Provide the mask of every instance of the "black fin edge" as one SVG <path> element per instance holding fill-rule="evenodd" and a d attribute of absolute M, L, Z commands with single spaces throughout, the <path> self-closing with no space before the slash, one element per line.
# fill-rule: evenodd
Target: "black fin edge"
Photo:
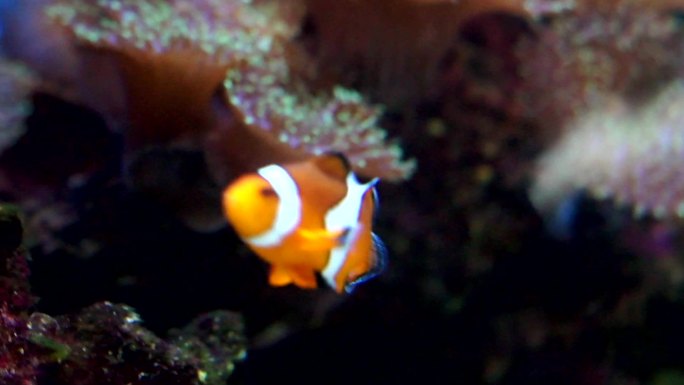
<path fill-rule="evenodd" d="M 347 294 L 351 293 L 358 285 L 368 281 L 383 273 L 386 270 L 388 262 L 388 253 L 387 248 L 382 240 L 375 233 L 371 233 L 373 244 L 373 250 L 375 257 L 375 263 L 372 269 L 371 269 L 365 274 L 346 284 L 344 289 Z"/>

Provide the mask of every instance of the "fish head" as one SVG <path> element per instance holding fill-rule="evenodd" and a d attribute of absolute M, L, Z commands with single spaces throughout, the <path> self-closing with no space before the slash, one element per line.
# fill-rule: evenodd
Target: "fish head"
<path fill-rule="evenodd" d="M 278 195 L 269 182 L 257 174 L 248 174 L 237 179 L 224 190 L 222 200 L 225 216 L 240 236 L 244 238 L 248 238 L 262 233 L 271 228 L 275 220 L 280 202 Z"/>

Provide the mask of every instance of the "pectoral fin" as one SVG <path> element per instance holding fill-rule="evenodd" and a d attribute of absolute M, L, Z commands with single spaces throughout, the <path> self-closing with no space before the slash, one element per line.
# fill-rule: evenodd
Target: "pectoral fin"
<path fill-rule="evenodd" d="M 328 251 L 338 246 L 344 242 L 349 232 L 349 229 L 330 231 L 323 229 L 317 229 L 313 230 L 309 229 L 299 229 L 296 234 L 300 241 L 302 250 L 309 251 Z"/>

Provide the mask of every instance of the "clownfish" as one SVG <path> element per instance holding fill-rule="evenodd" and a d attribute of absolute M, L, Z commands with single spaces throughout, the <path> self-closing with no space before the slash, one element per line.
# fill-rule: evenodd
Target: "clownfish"
<path fill-rule="evenodd" d="M 269 283 L 273 286 L 296 285 L 302 288 L 317 288 L 317 272 L 327 284 L 339 293 L 344 291 L 349 292 L 358 284 L 378 275 L 385 265 L 386 249 L 381 240 L 372 231 L 373 218 L 377 203 L 375 187 L 377 178 L 364 183 L 359 182 L 344 156 L 339 154 L 324 154 L 301 162 L 282 165 L 273 164 L 260 168 L 254 173 L 241 176 L 224 190 L 222 198 L 224 214 L 237 233 L 253 252 L 270 264 Z"/>

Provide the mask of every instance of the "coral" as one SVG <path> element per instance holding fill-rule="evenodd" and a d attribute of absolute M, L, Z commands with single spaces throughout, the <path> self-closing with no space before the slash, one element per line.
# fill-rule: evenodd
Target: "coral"
<path fill-rule="evenodd" d="M 234 362 L 243 359 L 246 355 L 246 340 L 244 336 L 244 327 L 242 317 L 238 314 L 226 311 L 216 311 L 199 316 L 183 329 L 171 331 L 171 342 L 178 347 L 181 352 L 181 357 L 194 364 L 199 370 L 198 375 L 202 383 L 209 385 L 223 385 L 235 368 Z"/>
<path fill-rule="evenodd" d="M 140 318 L 130 307 L 105 302 L 93 305 L 81 311 L 78 315 L 59 317 L 54 321 L 54 334 L 45 336 L 68 346 L 69 353 L 63 358 L 56 377 L 66 384 L 90 384 L 105 383 L 120 384 L 135 383 L 170 384 L 192 384 L 197 382 L 198 372 L 187 362 L 178 357 L 179 351 L 140 326 Z"/>
<path fill-rule="evenodd" d="M 546 16 L 564 12 L 565 11 L 575 10 L 577 6 L 577 0 L 527 0 L 523 2 L 525 8 L 532 16 L 537 17 Z"/>
<path fill-rule="evenodd" d="M 140 317 L 131 307 L 105 302 L 97 303 L 73 315 L 54 317 L 38 312 L 28 313 L 35 302 L 28 285 L 29 271 L 24 250 L 21 245 L 22 228 L 17 209 L 7 205 L 0 205 L 0 257 L 2 261 L 0 272 L 0 383 L 10 385 L 32 385 L 49 381 L 56 384 L 220 384 L 230 376 L 235 362 L 245 358 L 245 345 L 244 328 L 241 316 L 235 313 L 220 311 L 201 316 L 176 334 L 172 342 L 164 341 L 142 326 Z"/>
<path fill-rule="evenodd" d="M 611 11 L 618 11 L 627 7 L 641 7 L 645 9 L 665 11 L 674 10 L 681 8 L 682 4 L 680 0 L 525 0 L 522 5 L 529 14 L 534 17 L 547 17 L 557 15 L 563 13 L 589 13 L 598 11 L 602 12 Z"/>
<path fill-rule="evenodd" d="M 124 75 L 123 80 L 126 86 L 128 119 L 131 127 L 127 134 L 128 142 L 134 147 L 182 142 L 202 146 L 205 134 L 210 133 L 212 137 L 207 149 L 209 161 L 220 171 L 213 172 L 221 185 L 237 173 L 268 163 L 298 159 L 329 150 L 345 152 L 361 173 L 393 179 L 407 178 L 413 168 L 412 162 L 401 162 L 401 152 L 395 144 L 385 145 L 385 133 L 375 125 L 380 111 L 367 105 L 358 93 L 330 85 L 318 77 L 312 62 L 291 40 L 298 27 L 299 14 L 297 3 L 261 2 L 254 4 L 237 1 L 206 0 L 193 2 L 120 2 L 105 0 L 86 2 L 73 0 L 60 2 L 48 8 L 48 14 L 73 35 L 79 46 L 98 52 L 103 51 L 114 55 Z M 211 99 L 222 84 L 228 97 L 217 105 Z M 228 121 L 220 119 L 227 108 L 232 116 Z"/>
<path fill-rule="evenodd" d="M 276 18 L 277 2 L 262 11 L 244 2 L 209 0 L 189 2 L 152 0 L 147 2 L 99 0 L 95 2 L 64 0 L 48 7 L 46 11 L 51 20 L 62 26 L 72 35 L 84 58 L 92 60 L 100 67 L 115 66 L 110 73 L 98 76 L 112 79 L 106 83 L 98 79 L 90 84 L 101 93 L 123 93 L 123 97 L 117 97 L 113 104 L 124 103 L 117 110 L 123 110 L 123 125 L 132 125 L 135 130 L 129 130 L 129 141 L 136 146 L 173 140 L 188 140 L 201 134 L 209 126 L 211 118 L 210 99 L 224 77 L 226 65 L 237 58 L 256 55 L 261 56 L 279 46 L 277 40 L 293 34 L 292 27 Z M 102 105 L 98 110 L 113 109 Z M 284 13 L 289 7 L 281 6 Z"/>
<path fill-rule="evenodd" d="M 325 68 L 331 68 L 349 84 L 360 87 L 366 92 L 386 103 L 397 105 L 407 101 L 414 102 L 427 94 L 437 79 L 463 23 L 480 14 L 501 12 L 525 16 L 526 12 L 521 1 L 493 0 L 439 1 L 391 0 L 365 1 L 348 0 L 336 1 L 324 1 L 308 0 L 306 5 L 311 18 L 313 32 L 309 44 L 314 55 Z"/>
<path fill-rule="evenodd" d="M 638 213 L 649 212 L 661 217 L 683 211 L 678 172 L 671 162 L 680 158 L 678 123 L 680 119 L 674 103 L 681 100 L 681 78 L 684 73 L 680 62 L 684 56 L 681 29 L 674 16 L 661 10 L 672 4 L 665 2 L 646 8 L 641 2 L 625 2 L 618 6 L 612 2 L 604 2 L 602 7 L 587 7 L 553 18 L 548 25 L 536 25 L 536 36 L 524 40 L 519 46 L 523 80 L 519 96 L 522 103 L 543 134 L 543 142 L 553 144 L 541 157 L 535 170 L 531 196 L 537 207 L 545 210 L 554 208 L 574 191 L 587 188 L 594 196 L 613 198 L 632 207 Z"/>
<path fill-rule="evenodd" d="M 28 338 L 28 326 L 25 318 L 21 316 L 8 311 L 4 306 L 0 311 L 0 382 L 9 385 L 35 385 L 38 375 L 41 361 L 36 354 L 35 348 Z"/>
<path fill-rule="evenodd" d="M 0 382 L 9 385 L 26 385 L 35 384 L 38 372 L 38 367 L 42 360 L 38 356 L 28 337 L 29 330 L 25 313 L 35 300 L 31 294 L 28 284 L 28 271 L 25 251 L 21 247 L 22 234 L 23 230 L 18 215 L 18 210 L 8 205 L 0 205 Z"/>
<path fill-rule="evenodd" d="M 63 1 L 47 9 L 50 16 L 73 34 L 79 45 L 115 54 L 126 85 L 127 108 L 132 127 L 127 136 L 132 147 L 169 142 L 190 142 L 200 146 L 206 132 L 217 126 L 211 102 L 212 95 L 223 82 L 235 114 L 244 124 L 234 124 L 220 140 L 226 143 L 213 145 L 207 150 L 219 149 L 219 155 L 209 154 L 209 158 L 228 163 L 244 156 L 227 148 L 255 146 L 250 153 L 255 159 L 246 159 L 235 168 L 248 168 L 285 159 L 297 158 L 327 150 L 346 152 L 360 170 L 391 178 L 406 178 L 412 164 L 400 162 L 400 150 L 394 145 L 384 148 L 384 133 L 373 126 L 380 112 L 367 106 L 358 94 L 339 88 L 315 90 L 312 67 L 307 56 L 295 47 L 290 40 L 298 29 L 300 14 L 296 2 L 261 2 L 254 4 L 237 1 L 206 0 L 193 2 L 117 2 L 101 0 L 96 2 Z M 264 142 L 274 151 L 259 151 L 259 142 Z M 234 133 L 244 129 L 261 131 L 268 134 L 256 133 Z M 352 136 L 359 139 L 352 143 L 345 143 Z M 307 73 L 306 82 L 298 76 Z M 266 160 L 256 158 L 266 154 Z M 222 184 L 226 177 L 218 177 Z"/>
<path fill-rule="evenodd" d="M 409 98 L 413 99 L 433 81 L 441 60 L 451 46 L 452 40 L 458 29 L 458 8 L 449 2 L 419 2 L 400 0 L 378 1 L 314 1 L 307 1 L 307 8 L 313 24 L 312 51 L 323 67 L 335 69 L 348 83 L 361 86 L 365 90 L 372 90 L 384 101 L 397 104 Z"/>
<path fill-rule="evenodd" d="M 33 313 L 28 320 L 30 341 L 49 353 L 44 361 L 58 363 L 50 376 L 59 383 L 77 385 L 109 383 L 114 384 L 218 384 L 230 377 L 235 362 L 244 358 L 244 341 L 242 321 L 239 315 L 224 311 L 218 312 L 211 316 L 201 316 L 185 329 L 183 334 L 172 342 L 164 341 L 143 327 L 139 315 L 128 306 L 103 302 L 84 309 L 78 314 L 53 318 L 42 313 Z M 207 319 L 215 323 L 198 332 L 201 325 L 206 327 Z"/>
<path fill-rule="evenodd" d="M 197 55 L 197 62 L 208 61 L 214 65 L 222 65 L 228 62 L 231 58 L 268 50 L 272 43 L 271 39 L 278 36 L 287 37 L 292 35 L 295 29 L 274 17 L 273 12 L 258 12 L 256 7 L 246 6 L 250 2 L 203 0 L 191 2 L 173 1 L 169 2 L 154 0 L 146 2 L 99 0 L 95 2 L 63 1 L 47 8 L 48 15 L 63 26 L 71 26 L 71 30 L 84 43 L 98 47 L 144 54 L 153 53 L 166 53 L 176 51 L 190 51 Z"/>
<path fill-rule="evenodd" d="M 563 125 L 614 94 L 620 94 L 627 98 L 648 98 L 651 92 L 681 74 L 680 62 L 684 54 L 684 47 L 681 43 L 681 32 L 672 16 L 661 13 L 656 7 L 628 6 L 585 9 L 553 18 L 549 24 L 535 24 L 535 34 L 519 43 L 520 71 L 523 79 L 519 96 L 530 117 L 553 137 L 562 131 Z"/>
<path fill-rule="evenodd" d="M 0 197 L 28 207 L 26 233 L 33 261 L 20 249 L 17 217 L 0 223 L 0 245 L 8 239 L 0 282 L 0 383 L 14 385 L 279 383 L 329 383 L 620 384 L 680 382 L 683 334 L 684 236 L 675 221 L 646 218 L 633 222 L 628 212 L 589 197 L 607 195 L 657 214 L 676 215 L 681 153 L 678 103 L 682 103 L 679 26 L 656 9 L 667 2 L 619 1 L 564 0 L 351 0 L 308 2 L 310 18 L 302 18 L 299 1 L 115 0 L 0 0 L 0 8 L 56 1 L 49 20 L 59 21 L 33 31 L 30 49 L 47 48 L 26 62 L 43 78 L 55 60 L 37 60 L 59 52 L 76 61 L 70 81 L 81 94 L 71 100 L 89 104 L 94 112 L 37 92 L 25 134 L 0 157 L 3 178 Z M 380 185 L 381 209 L 375 227 L 387 244 L 392 263 L 386 274 L 347 297 L 328 292 L 269 288 L 262 266 L 226 226 L 199 233 L 178 218 L 204 219 L 217 209 L 211 203 L 226 180 L 245 168 L 306 157 L 319 151 L 342 149 L 351 156 L 357 170 L 400 179 L 410 168 L 378 127 L 406 143 L 421 165 L 409 183 Z M 560 239 L 528 199 L 529 163 L 542 152 L 533 197 L 540 208 L 540 190 L 561 198 L 578 187 L 593 194 L 575 194 L 565 209 L 566 230 Z M 217 40 L 225 21 L 235 35 L 249 30 L 271 44 L 234 48 Z M 62 214 L 36 209 L 40 199 L 73 204 L 70 225 L 61 225 Z M 20 23 L 33 29 L 35 18 L 18 18 L 12 23 L 2 21 L 4 38 Z M 53 235 L 50 249 L 37 229 L 37 221 Z M 397 102 L 385 111 L 365 100 Z M 32 268 L 31 285 L 40 302 L 28 291 L 27 266 Z M 246 328 L 236 314 L 212 309 L 234 309 L 245 315 Z M 238 365 L 244 353 L 248 334 L 250 358 Z M 341 13 L 314 12 L 314 8 L 339 9 Z M 373 43 L 376 57 L 361 49 Z M 345 35 L 360 38 L 346 46 Z M 529 107 L 521 117 L 519 101 Z"/>
<path fill-rule="evenodd" d="M 29 97 L 36 83 L 35 75 L 29 69 L 22 65 L 2 59 L 0 62 L 0 134 L 0 154 L 7 148 L 14 144 L 17 139 L 24 133 L 24 120 L 29 114 L 31 110 Z"/>
<path fill-rule="evenodd" d="M 684 217 L 684 175 L 679 165 L 684 157 L 684 115 L 680 107 L 684 100 L 684 81 L 678 79 L 645 104 L 639 107 L 619 98 L 611 105 L 600 105 L 571 124 L 568 132 L 559 143 L 541 158 L 532 193 L 533 199 L 541 208 L 577 189 L 586 189 L 598 197 L 610 197 L 634 208 L 636 213 L 651 213 L 659 217 L 676 215 Z"/>
<path fill-rule="evenodd" d="M 396 143 L 386 145 L 386 133 L 376 125 L 382 110 L 367 105 L 360 93 L 340 87 L 318 91 L 312 90 L 283 60 L 273 59 L 266 62 L 250 59 L 237 66 L 231 67 L 227 74 L 225 85 L 228 102 L 237 110 L 245 124 L 268 133 L 282 145 L 302 153 L 317 155 L 331 151 L 344 153 L 355 170 L 361 174 L 395 180 L 408 178 L 415 166 L 414 161 L 401 161 L 402 151 Z"/>
<path fill-rule="evenodd" d="M 20 312 L 28 309 L 35 303 L 35 298 L 31 295 L 28 281 L 29 273 L 26 252 L 21 246 L 23 234 L 23 228 L 18 215 L 18 208 L 3 203 L 0 208 L 0 306 L 7 311 Z"/>

